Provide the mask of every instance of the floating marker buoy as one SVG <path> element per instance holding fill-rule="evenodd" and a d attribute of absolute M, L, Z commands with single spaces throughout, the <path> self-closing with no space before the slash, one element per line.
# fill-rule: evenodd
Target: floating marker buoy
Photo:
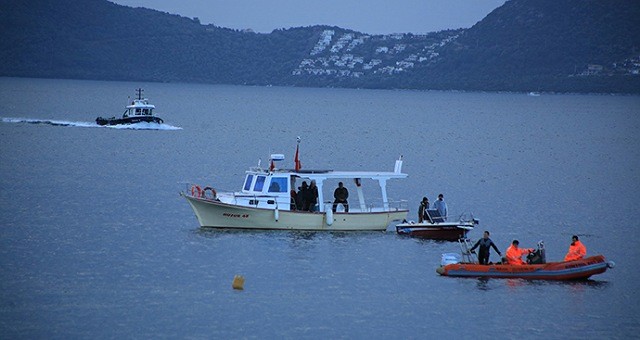
<path fill-rule="evenodd" d="M 244 282 L 245 280 L 243 276 L 239 275 L 235 275 L 233 280 L 232 285 L 233 289 L 239 290 L 243 290 Z"/>

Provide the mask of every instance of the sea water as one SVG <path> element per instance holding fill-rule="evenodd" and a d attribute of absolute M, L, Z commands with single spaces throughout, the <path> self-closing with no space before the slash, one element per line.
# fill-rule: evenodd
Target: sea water
<path fill-rule="evenodd" d="M 572 94 L 477 93 L 291 88 L 0 78 L 0 334 L 5 338 L 493 338 L 626 338 L 640 335 L 638 248 L 635 237 L 640 219 L 640 97 Z M 514 238 L 527 248 L 544 239 L 548 261 L 563 259 L 573 234 L 579 235 L 590 255 L 599 254 L 616 263 L 615 268 L 584 282 L 557 282 L 439 277 L 435 271 L 445 253 L 459 252 L 459 244 L 401 237 L 391 227 L 385 232 L 336 233 L 269 231 L 224 231 L 199 228 L 194 213 L 179 193 L 189 181 L 223 190 L 239 190 L 247 167 L 266 164 L 269 153 L 284 153 L 291 168 L 298 135 L 303 169 L 369 170 L 393 171 L 394 161 L 402 155 L 407 179 L 388 182 L 389 198 L 408 200 L 410 219 L 415 219 L 420 199 L 443 193 L 452 217 L 471 212 L 481 224 L 468 235 L 475 240 L 487 229 L 502 253 Z M 118 116 L 137 87 L 142 87 L 165 125 L 157 127 L 104 128 L 94 125 L 96 116 Z M 246 278 L 243 291 L 231 288 L 235 274 Z"/>

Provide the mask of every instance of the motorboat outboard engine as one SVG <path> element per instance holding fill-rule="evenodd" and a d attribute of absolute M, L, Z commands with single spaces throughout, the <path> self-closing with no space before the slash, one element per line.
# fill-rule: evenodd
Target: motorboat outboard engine
<path fill-rule="evenodd" d="M 542 264 L 546 263 L 546 258 L 544 246 L 544 242 L 539 240 L 538 244 L 538 248 L 533 252 L 527 255 L 527 263 L 530 264 Z"/>

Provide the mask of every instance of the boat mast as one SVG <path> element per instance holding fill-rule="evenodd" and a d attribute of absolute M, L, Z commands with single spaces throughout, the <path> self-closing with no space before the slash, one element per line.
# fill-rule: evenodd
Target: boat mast
<path fill-rule="evenodd" d="M 142 100 L 142 94 L 143 90 L 140 88 L 139 87 L 136 91 L 138 96 L 138 100 Z"/>

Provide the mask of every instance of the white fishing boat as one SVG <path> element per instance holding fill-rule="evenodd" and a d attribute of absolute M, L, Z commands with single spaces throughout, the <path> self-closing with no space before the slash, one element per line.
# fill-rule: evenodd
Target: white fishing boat
<path fill-rule="evenodd" d="M 191 206 L 201 227 L 244 229 L 272 229 L 326 231 L 386 230 L 391 223 L 404 220 L 407 215 L 406 201 L 390 201 L 387 196 L 387 182 L 392 179 L 404 179 L 408 175 L 401 172 L 402 158 L 398 159 L 392 172 L 374 171 L 301 170 L 298 158 L 298 149 L 296 149 L 295 169 L 279 169 L 275 165 L 284 160 L 284 154 L 271 154 L 269 168 L 253 167 L 247 170 L 242 190 L 234 192 L 218 192 L 211 186 L 188 184 L 187 189 L 181 194 Z M 333 188 L 329 185 L 341 180 L 356 193 L 357 198 L 350 198 L 349 209 L 333 211 Z M 295 189 L 314 180 L 317 187 L 317 205 L 311 205 L 307 210 L 297 203 Z M 374 204 L 372 200 L 365 199 L 365 193 L 372 190 L 363 190 L 366 183 L 379 187 L 380 199 L 378 204 Z"/>

